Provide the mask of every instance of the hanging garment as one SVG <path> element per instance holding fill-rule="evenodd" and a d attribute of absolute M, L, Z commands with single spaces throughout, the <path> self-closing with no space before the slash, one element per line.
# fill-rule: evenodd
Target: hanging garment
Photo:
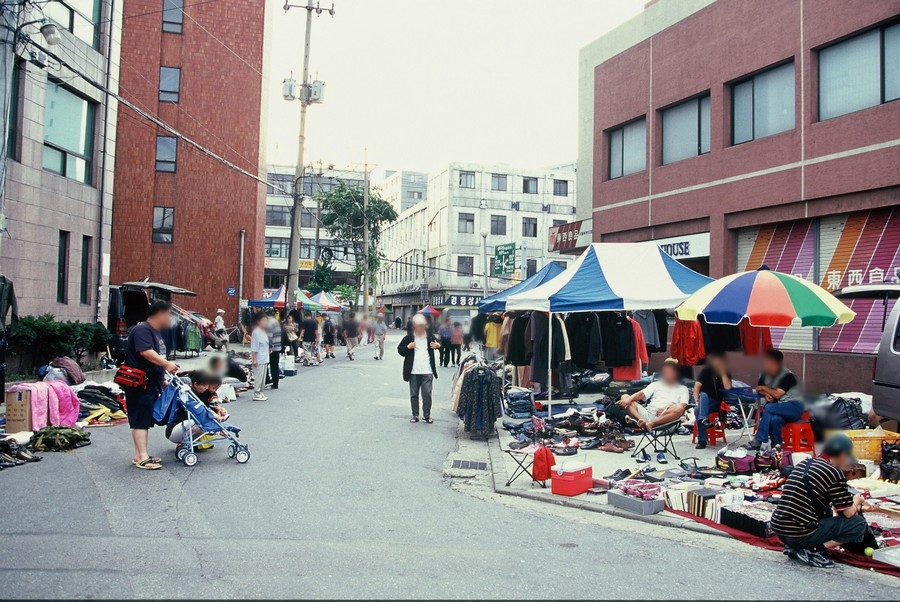
<path fill-rule="evenodd" d="M 526 314 L 516 317 L 513 321 L 508 343 L 508 352 L 506 356 L 507 362 L 515 366 L 527 366 L 530 362 L 530 353 L 526 347 L 525 334 L 529 321 L 530 314 Z"/>
<path fill-rule="evenodd" d="M 512 315 L 507 314 L 503 317 L 503 321 L 501 325 L 500 336 L 500 351 L 504 358 L 508 357 L 509 347 L 509 340 L 514 319 Z"/>
<path fill-rule="evenodd" d="M 638 310 L 633 313 L 633 319 L 641 328 L 646 346 L 650 350 L 655 351 L 659 349 L 660 343 L 660 339 L 656 317 L 652 311 L 648 310 Z"/>
<path fill-rule="evenodd" d="M 603 312 L 600 316 L 603 361 L 608 368 L 630 366 L 637 356 L 633 327 L 623 312 Z"/>
<path fill-rule="evenodd" d="M 770 329 L 767 327 L 753 327 L 745 317 L 737 327 L 740 333 L 741 345 L 746 355 L 760 355 L 773 346 L 772 342 Z"/>
<path fill-rule="evenodd" d="M 741 351 L 741 338 L 738 326 L 723 324 L 708 324 L 702 315 L 698 317 L 704 336 L 704 345 L 707 353 L 716 352 L 722 353 L 730 351 Z"/>
<path fill-rule="evenodd" d="M 643 329 L 637 321 L 629 318 L 629 322 L 632 327 L 636 353 L 635 358 L 632 364 L 628 366 L 618 367 L 614 367 L 612 371 L 613 379 L 617 381 L 630 381 L 639 380 L 642 375 L 642 363 L 649 363 L 649 357 L 643 334 Z"/>
<path fill-rule="evenodd" d="M 571 361 L 571 350 L 569 337 L 565 322 L 559 314 L 555 314 L 555 318 L 560 331 L 561 339 L 563 343 L 564 351 L 563 361 Z M 554 336 L 556 335 L 556 331 L 554 329 Z"/>
<path fill-rule="evenodd" d="M 706 357 L 702 328 L 699 322 L 695 320 L 676 320 L 672 338 L 671 355 L 683 366 L 694 366 Z"/>
<path fill-rule="evenodd" d="M 487 317 L 484 329 L 484 342 L 485 346 L 492 349 L 496 349 L 500 348 L 501 340 L 501 330 L 503 319 L 499 314 L 492 314 Z"/>
<path fill-rule="evenodd" d="M 0 331 L 5 333 L 9 330 L 14 330 L 18 322 L 18 315 L 17 300 L 15 294 L 12 280 L 4 276 L 0 276 Z M 7 316 L 11 312 L 10 320 L 7 324 Z"/>
<path fill-rule="evenodd" d="M 669 328 L 668 317 L 666 310 L 652 310 L 657 323 L 657 330 L 659 338 L 659 343 L 656 349 L 652 351 L 666 353 L 667 352 L 668 346 L 668 332 Z"/>
<path fill-rule="evenodd" d="M 501 390 L 502 382 L 499 376 L 484 366 L 479 365 L 463 374 L 463 382 L 460 393 L 457 414 L 464 423 L 465 431 L 477 435 L 488 435 L 494 433 L 496 420 L 501 414 L 502 395 Z"/>
<path fill-rule="evenodd" d="M 472 319 L 470 326 L 470 334 L 473 340 L 478 343 L 484 343 L 485 339 L 485 327 L 487 320 L 487 314 L 482 314 L 480 313 Z"/>
<path fill-rule="evenodd" d="M 542 312 L 532 312 L 531 316 L 533 352 L 531 365 L 532 381 L 540 383 L 544 389 L 547 382 L 548 362 L 553 369 L 557 368 L 561 362 L 565 360 L 565 341 L 563 335 L 563 329 L 559 320 L 554 320 L 552 357 L 548 357 L 548 343 L 547 338 L 549 321 L 547 315 Z"/>

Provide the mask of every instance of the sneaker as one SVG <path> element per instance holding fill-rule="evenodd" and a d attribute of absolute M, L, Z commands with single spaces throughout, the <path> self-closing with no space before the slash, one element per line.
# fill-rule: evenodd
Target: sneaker
<path fill-rule="evenodd" d="M 809 566 L 817 568 L 831 568 L 835 566 L 835 563 L 824 555 L 821 551 L 817 551 L 805 549 L 796 550 L 796 560 L 797 560 Z"/>
<path fill-rule="evenodd" d="M 658 463 L 662 464 L 666 464 L 669 462 L 668 461 L 664 453 L 660 452 L 659 452 L 656 457 Z"/>
<path fill-rule="evenodd" d="M 755 451 L 760 449 L 762 445 L 762 443 L 756 439 L 752 439 L 745 447 L 749 450 Z"/>
<path fill-rule="evenodd" d="M 252 399 L 255 401 L 265 401 L 269 399 L 264 395 L 255 395 Z"/>
<path fill-rule="evenodd" d="M 785 545 L 782 553 L 792 559 L 797 559 L 797 550 L 787 545 Z"/>
<path fill-rule="evenodd" d="M 642 450 L 640 455 L 635 459 L 639 463 L 646 463 L 652 460 L 648 453 L 644 450 Z"/>

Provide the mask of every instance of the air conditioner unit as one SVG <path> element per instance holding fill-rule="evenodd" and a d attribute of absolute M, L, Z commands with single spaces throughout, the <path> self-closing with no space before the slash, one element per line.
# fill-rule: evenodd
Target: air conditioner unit
<path fill-rule="evenodd" d="M 471 284 L 471 288 L 473 289 L 477 289 L 481 288 L 481 284 L 479 282 L 475 281 L 474 280 Z"/>

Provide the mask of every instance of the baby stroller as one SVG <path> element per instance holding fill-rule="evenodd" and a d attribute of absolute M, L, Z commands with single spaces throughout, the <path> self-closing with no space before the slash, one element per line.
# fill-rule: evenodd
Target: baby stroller
<path fill-rule="evenodd" d="M 193 424 L 191 428 L 184 429 L 184 437 L 177 451 L 176 457 L 188 467 L 194 466 L 200 461 L 195 449 L 201 445 L 206 445 L 219 441 L 228 441 L 227 456 L 242 464 L 248 462 L 250 458 L 248 446 L 240 442 L 238 435 L 241 429 L 226 422 L 220 422 L 217 415 L 194 394 L 189 385 L 185 383 L 177 376 L 173 376 L 154 405 L 154 419 L 161 424 L 168 424 L 175 421 L 178 409 L 182 407 Z M 203 429 L 195 435 L 193 425 Z M 204 439 L 201 443 L 201 438 L 208 435 L 215 435 L 212 439 Z"/>

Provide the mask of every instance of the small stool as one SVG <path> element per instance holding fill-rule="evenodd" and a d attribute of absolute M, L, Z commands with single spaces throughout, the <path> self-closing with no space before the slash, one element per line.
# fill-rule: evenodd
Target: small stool
<path fill-rule="evenodd" d="M 716 446 L 719 437 L 725 443 L 727 443 L 724 427 L 719 422 L 717 427 L 714 422 L 714 426 L 707 429 L 709 445 Z M 696 443 L 698 436 L 698 427 L 696 419 L 695 421 L 693 431 L 692 443 Z M 709 416 L 709 420 L 714 421 L 718 419 L 718 412 Z"/>
<path fill-rule="evenodd" d="M 815 452 L 815 439 L 812 427 L 810 421 L 810 415 L 808 411 L 804 411 L 799 421 L 784 425 L 782 429 L 783 449 L 795 452 Z"/>

